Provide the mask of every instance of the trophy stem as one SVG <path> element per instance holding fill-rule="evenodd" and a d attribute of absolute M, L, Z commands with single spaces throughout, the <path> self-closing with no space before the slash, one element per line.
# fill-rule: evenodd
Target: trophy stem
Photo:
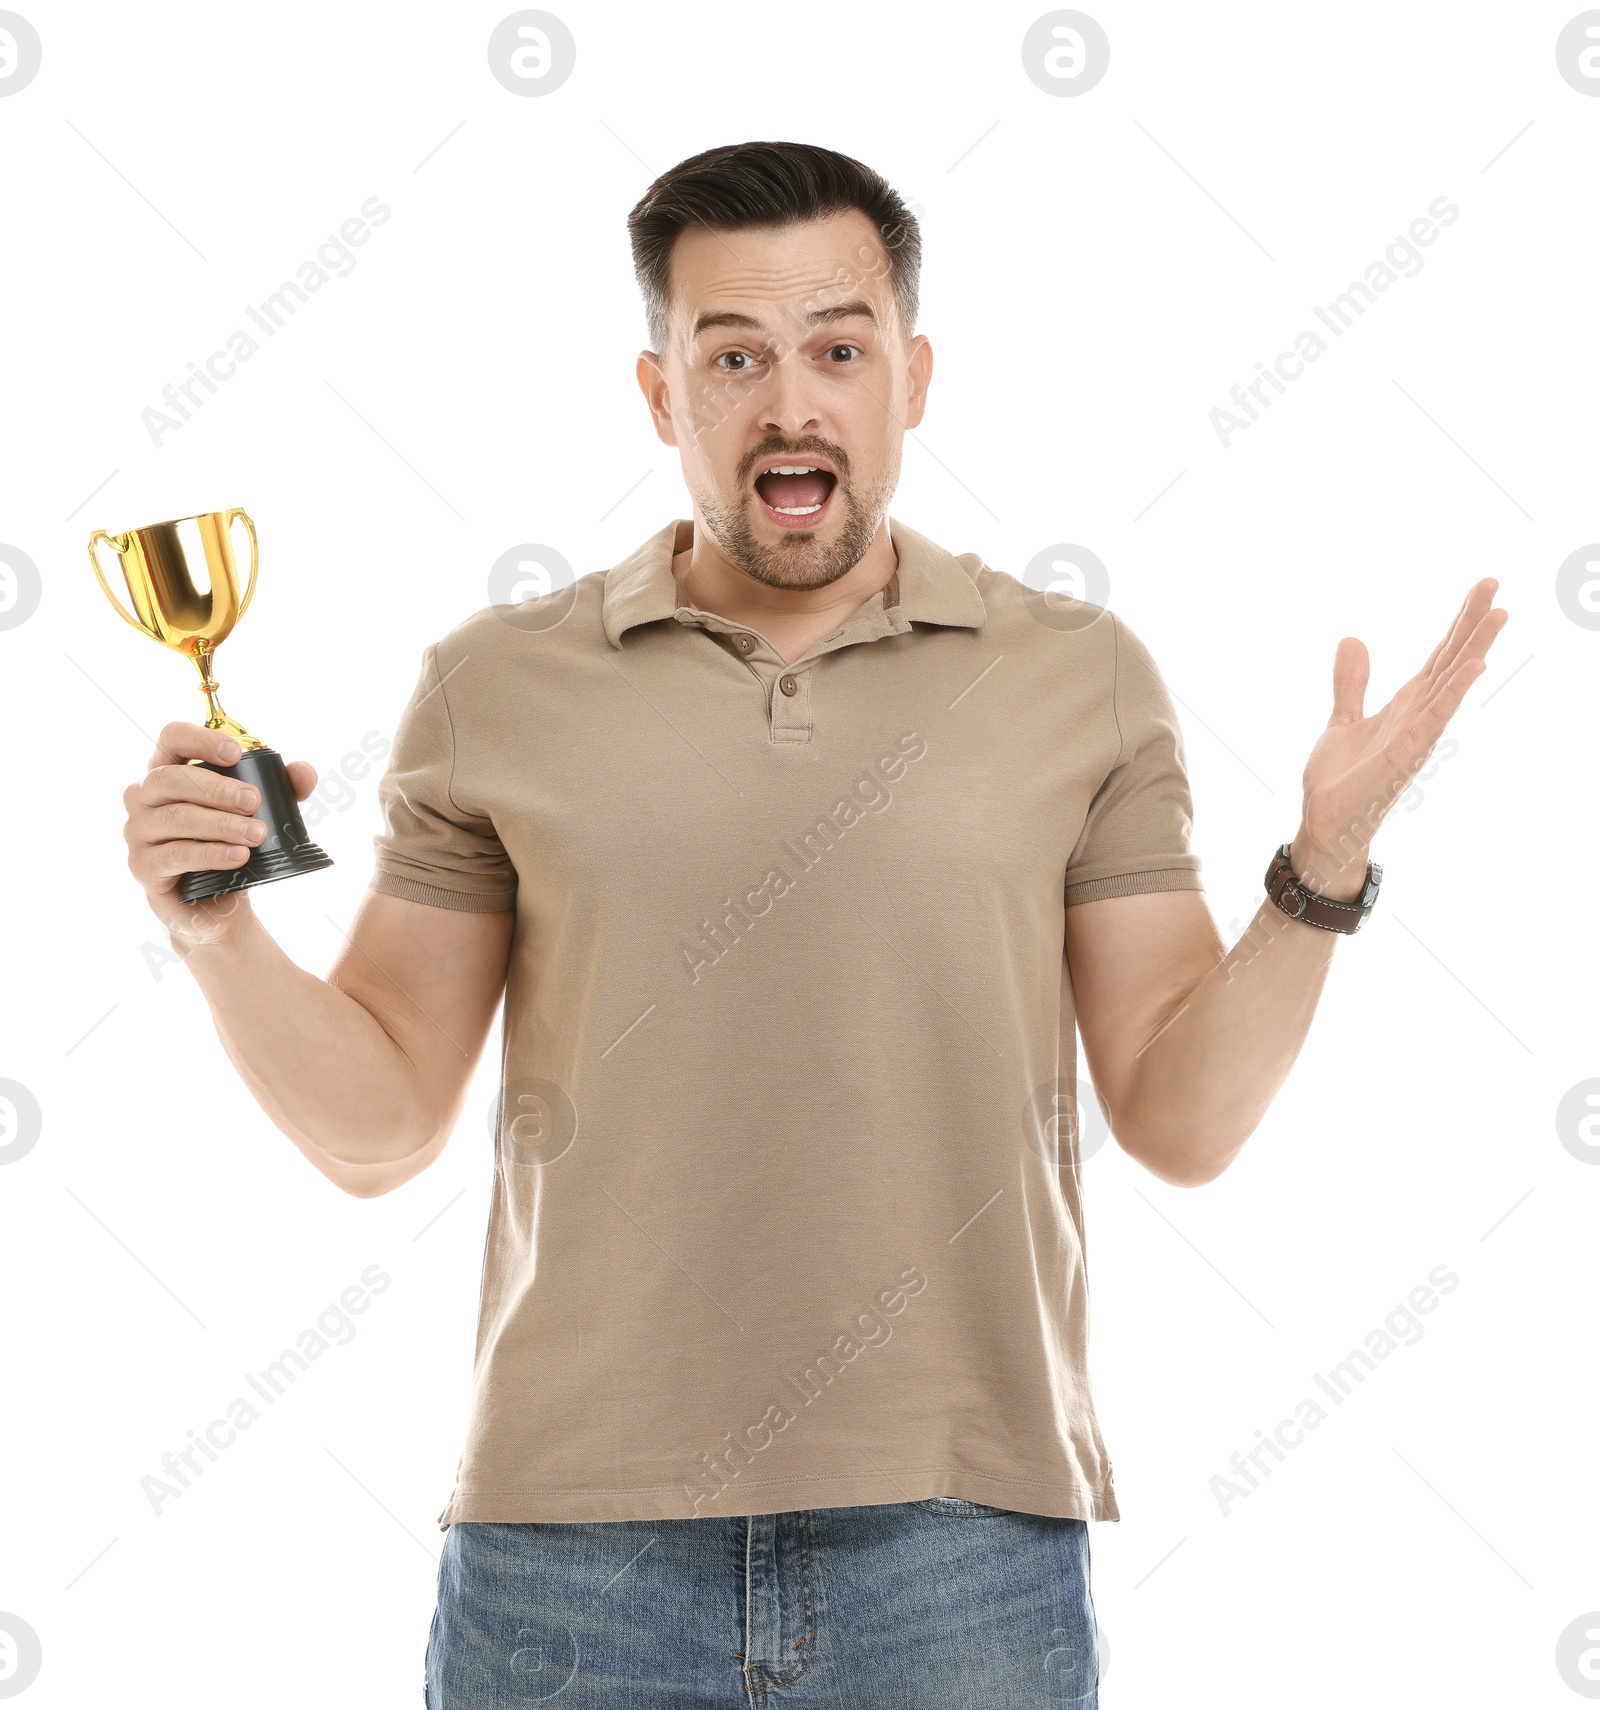
<path fill-rule="evenodd" d="M 191 653 L 201 677 L 200 687 L 206 698 L 208 713 L 205 723 L 206 728 L 223 731 L 237 740 L 242 750 L 248 752 L 262 749 L 263 743 L 225 713 L 217 699 L 218 684 L 211 671 L 214 650 L 207 642 L 200 640 L 195 643 Z"/>

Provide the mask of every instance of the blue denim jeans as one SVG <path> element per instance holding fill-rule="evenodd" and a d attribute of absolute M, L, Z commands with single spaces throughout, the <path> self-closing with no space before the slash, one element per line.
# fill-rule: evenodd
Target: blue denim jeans
<path fill-rule="evenodd" d="M 1086 1522 L 1019 1513 L 950 1497 L 748 1516 L 581 1523 L 455 1523 L 447 1530 L 426 1665 L 427 1710 L 495 1710 L 550 1703 L 562 1710 L 1003 1710 L 1096 1710 L 1098 1676 Z"/>

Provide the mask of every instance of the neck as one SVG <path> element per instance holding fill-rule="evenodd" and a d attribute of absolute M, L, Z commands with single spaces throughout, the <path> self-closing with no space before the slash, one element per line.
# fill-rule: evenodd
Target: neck
<path fill-rule="evenodd" d="M 685 598 L 697 607 L 754 630 L 773 644 L 788 662 L 793 660 L 815 641 L 839 627 L 857 609 L 887 586 L 899 562 L 885 517 L 863 555 L 844 575 L 824 586 L 805 588 L 774 587 L 753 577 L 727 559 L 702 525 L 696 512 L 691 544 L 672 557 L 672 573 Z"/>

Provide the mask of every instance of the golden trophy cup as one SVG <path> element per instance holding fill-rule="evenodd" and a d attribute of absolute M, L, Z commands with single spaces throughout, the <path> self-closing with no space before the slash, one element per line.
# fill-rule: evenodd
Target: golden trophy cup
<path fill-rule="evenodd" d="M 255 588 L 259 549 L 254 522 L 241 508 L 148 525 L 116 535 L 95 529 L 89 540 L 89 559 L 101 589 L 125 621 L 162 645 L 190 657 L 198 669 L 207 706 L 206 728 L 225 732 L 239 743 L 242 757 L 231 767 L 188 761 L 257 787 L 261 800 L 253 815 L 265 823 L 269 833 L 242 868 L 187 873 L 180 882 L 179 898 L 187 903 L 330 866 L 332 858 L 310 841 L 282 757 L 226 714 L 217 701 L 218 684 L 212 674 L 213 654 L 247 610 Z M 117 553 L 133 611 L 126 610 L 104 576 L 96 549 L 102 540 Z M 251 559 L 248 582 L 241 596 L 230 531 L 235 520 L 242 520 L 249 534 Z"/>

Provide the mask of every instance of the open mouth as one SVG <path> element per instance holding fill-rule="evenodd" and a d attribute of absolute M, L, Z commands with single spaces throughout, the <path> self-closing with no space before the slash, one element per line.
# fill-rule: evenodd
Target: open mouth
<path fill-rule="evenodd" d="M 803 459 L 789 459 L 770 462 L 755 478 L 754 489 L 765 514 L 781 527 L 795 528 L 814 527 L 825 515 L 838 479 L 826 464 Z"/>

